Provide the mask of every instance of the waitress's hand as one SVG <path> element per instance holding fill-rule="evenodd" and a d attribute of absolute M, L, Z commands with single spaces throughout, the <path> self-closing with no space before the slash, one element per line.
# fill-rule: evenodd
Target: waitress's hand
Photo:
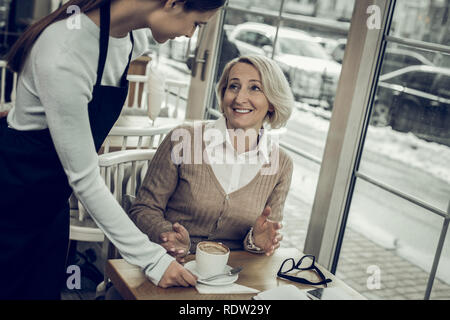
<path fill-rule="evenodd" d="M 264 253 L 268 256 L 272 255 L 276 249 L 280 246 L 280 241 L 282 240 L 282 236 L 278 232 L 282 227 L 281 223 L 269 220 L 268 218 L 271 213 L 271 209 L 268 205 L 257 219 L 253 228 L 253 236 L 254 244 L 266 252 Z"/>
<path fill-rule="evenodd" d="M 184 226 L 183 226 L 177 222 L 173 224 L 173 231 L 168 232 L 164 232 L 160 234 L 160 238 L 162 242 L 161 245 L 166 249 L 168 253 L 176 258 L 179 263 L 184 263 L 184 257 L 187 255 L 190 248 L 190 238 L 189 233 Z"/>
<path fill-rule="evenodd" d="M 163 276 L 158 284 L 159 287 L 165 288 L 179 286 L 187 287 L 191 286 L 195 286 L 197 281 L 197 277 L 195 276 L 186 269 L 176 261 L 173 261 L 166 270 Z"/>
<path fill-rule="evenodd" d="M 0 112 L 0 118 L 6 117 L 8 115 L 9 111 L 3 111 L 5 112 Z"/>

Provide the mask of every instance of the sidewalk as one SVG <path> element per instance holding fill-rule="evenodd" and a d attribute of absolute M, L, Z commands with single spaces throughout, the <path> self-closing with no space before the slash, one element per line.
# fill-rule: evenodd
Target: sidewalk
<path fill-rule="evenodd" d="M 370 300 L 420 300 L 424 299 L 429 273 L 414 265 L 410 262 L 396 255 L 395 251 L 385 249 L 377 245 L 352 229 L 347 228 L 345 234 L 336 275 L 354 289 Z M 286 201 L 282 232 L 284 237 L 281 247 L 295 247 L 303 251 L 309 221 L 310 207 L 291 193 Z M 435 279 L 430 299 L 450 299 L 450 286 L 436 278 Z M 380 289 L 368 289 L 368 278 L 370 286 L 371 282 L 369 278 L 374 275 L 374 270 L 379 270 Z"/>

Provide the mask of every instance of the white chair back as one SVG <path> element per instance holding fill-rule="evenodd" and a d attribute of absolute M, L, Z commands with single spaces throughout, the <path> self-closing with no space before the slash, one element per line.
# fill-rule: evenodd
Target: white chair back
<path fill-rule="evenodd" d="M 100 172 L 105 181 L 106 184 L 118 202 L 123 206 L 123 196 L 126 194 L 134 196 L 136 195 L 146 174 L 148 167 L 156 151 L 154 148 L 150 150 L 129 150 L 121 151 L 100 155 L 99 160 Z"/>
<path fill-rule="evenodd" d="M 126 150 L 99 155 L 99 162 L 100 172 L 108 188 L 122 207 L 127 210 L 130 206 L 129 199 L 135 197 L 139 189 L 147 171 L 149 165 L 156 151 L 155 149 L 143 149 L 139 150 Z M 102 245 L 100 261 L 106 263 L 107 259 L 118 257 L 116 250 L 100 229 L 95 226 L 97 235 L 103 236 L 94 240 L 87 240 L 81 239 L 79 240 L 90 241 L 103 242 Z M 104 295 L 108 279 L 105 277 L 104 281 L 97 286 L 96 293 L 97 296 Z M 73 239 L 72 234 L 74 227 L 71 222 L 70 230 L 71 232 L 71 239 Z M 132 197 L 125 197 L 127 195 Z"/>
<path fill-rule="evenodd" d="M 17 78 L 17 73 L 13 73 L 13 81 L 11 93 L 10 98 L 10 102 L 6 102 L 6 78 L 7 66 L 7 62 L 3 60 L 0 60 L 0 68 L 1 72 L 0 83 L 0 112 L 7 111 L 8 111 L 14 107 L 16 99 Z"/>
<path fill-rule="evenodd" d="M 136 149 L 140 150 L 151 149 L 157 149 L 163 140 L 177 125 L 173 124 L 159 127 L 147 128 L 113 127 L 103 145 L 103 154 L 118 151 L 123 151 L 129 149 Z M 81 203 L 76 198 L 73 193 L 69 199 L 71 211 L 71 227 L 73 224 L 75 228 L 71 228 L 72 233 L 70 239 L 75 240 L 84 241 L 103 242 L 103 233 L 99 233 L 94 223 L 94 229 L 90 229 L 92 222 L 85 219 L 90 216 L 86 211 Z M 88 223 L 87 229 L 82 228 Z"/>
<path fill-rule="evenodd" d="M 113 127 L 103 145 L 103 153 L 109 153 L 112 147 L 118 148 L 122 151 L 128 149 L 156 149 L 171 130 L 175 128 L 178 124 L 171 124 L 158 127 L 148 128 Z"/>
<path fill-rule="evenodd" d="M 120 205 L 127 211 L 131 205 L 130 201 L 136 196 L 143 181 L 150 163 L 157 151 L 153 149 L 151 150 L 128 150 L 115 152 L 104 154 L 99 156 L 99 163 L 101 174 L 104 179 L 106 184 Z M 105 263 L 107 259 L 118 258 L 119 254 L 109 240 L 105 237 L 102 247 L 102 258 Z M 105 274 L 104 281 L 98 285 L 96 291 L 97 295 L 104 295 L 108 280 Z"/>

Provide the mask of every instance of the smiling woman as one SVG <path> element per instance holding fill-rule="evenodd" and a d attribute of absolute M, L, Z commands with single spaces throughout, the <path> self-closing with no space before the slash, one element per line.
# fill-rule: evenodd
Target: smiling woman
<path fill-rule="evenodd" d="M 187 124 L 173 130 L 160 145 L 150 165 L 137 197 L 129 213 L 134 222 L 153 241 L 158 242 L 181 261 L 188 252 L 194 252 L 198 243 L 205 240 L 221 242 L 232 250 L 245 250 L 255 253 L 270 255 L 279 247 L 282 237 L 279 233 L 283 216 L 284 203 L 290 186 L 293 169 L 292 159 L 279 146 L 269 130 L 264 130 L 266 121 L 274 128 L 279 128 L 286 123 L 292 111 L 294 100 L 285 76 L 276 63 L 263 56 L 245 56 L 231 61 L 225 68 L 217 89 L 224 116 L 213 122 Z M 204 156 L 204 161 L 192 160 L 191 155 Z M 183 155 L 182 161 L 175 161 L 175 155 L 180 154 L 180 148 Z M 248 140 L 241 144 L 242 133 Z M 267 165 L 275 169 L 267 171 Z"/>
<path fill-rule="evenodd" d="M 235 114 L 248 112 L 241 109 L 249 109 L 257 111 L 257 106 L 261 106 L 266 112 L 262 113 L 263 117 L 257 120 L 255 124 L 260 126 L 255 130 L 259 130 L 263 122 L 267 121 L 273 129 L 280 128 L 284 126 L 292 113 L 294 100 L 289 84 L 281 69 L 276 62 L 263 56 L 251 55 L 237 58 L 229 62 L 225 67 L 221 77 L 216 87 L 216 94 L 218 98 L 220 110 L 226 116 L 228 112 L 232 117 L 233 113 L 230 113 L 230 107 Z"/>

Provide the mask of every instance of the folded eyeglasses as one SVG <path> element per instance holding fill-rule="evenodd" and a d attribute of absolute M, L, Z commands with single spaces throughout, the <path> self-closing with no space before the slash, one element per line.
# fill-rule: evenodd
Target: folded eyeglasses
<path fill-rule="evenodd" d="M 292 281 L 304 284 L 313 285 L 323 285 L 327 288 L 327 284 L 333 280 L 327 278 L 315 264 L 315 256 L 311 255 L 304 255 L 296 264 L 294 258 L 289 258 L 283 261 L 279 270 L 277 274 L 278 277 Z M 297 270 L 302 271 L 311 270 L 315 271 L 322 280 L 318 282 L 312 282 L 306 279 L 292 274 L 287 274 L 292 271 Z"/>

